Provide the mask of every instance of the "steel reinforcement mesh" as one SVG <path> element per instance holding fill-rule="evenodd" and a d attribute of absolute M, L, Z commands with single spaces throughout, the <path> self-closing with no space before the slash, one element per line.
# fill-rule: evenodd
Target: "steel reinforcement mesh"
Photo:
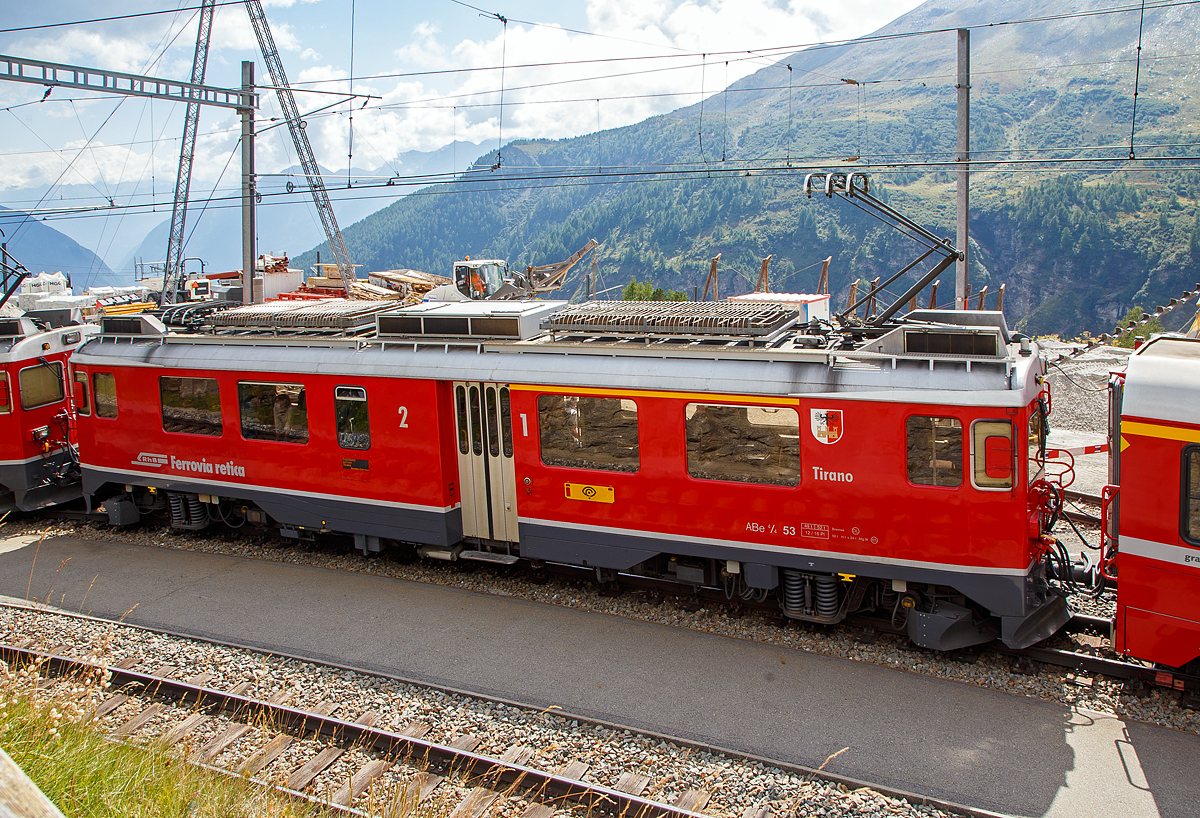
<path fill-rule="evenodd" d="M 553 315 L 546 326 L 551 332 L 578 332 L 612 334 L 759 336 L 769 335 L 797 319 L 798 309 L 781 304 L 720 302 L 622 302 L 595 302 L 567 308 Z"/>

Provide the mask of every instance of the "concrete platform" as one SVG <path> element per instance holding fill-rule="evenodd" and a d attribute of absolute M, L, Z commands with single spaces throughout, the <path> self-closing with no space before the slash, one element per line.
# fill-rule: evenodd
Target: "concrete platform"
<path fill-rule="evenodd" d="M 87 593 L 86 610 L 98 615 L 137 624 L 320 659 L 544 707 L 557 704 L 570 712 L 812 767 L 844 747 L 850 748 L 827 767 L 840 775 L 1012 815 L 1064 818 L 1195 816 L 1200 802 L 1200 777 L 1195 776 L 1200 737 L 895 670 L 524 601 L 358 574 L 164 549 L 61 539 L 43 542 L 30 580 L 35 547 L 29 541 L 0 541 L 0 594 L 25 598 L 27 585 L 36 598 L 76 610 Z"/>

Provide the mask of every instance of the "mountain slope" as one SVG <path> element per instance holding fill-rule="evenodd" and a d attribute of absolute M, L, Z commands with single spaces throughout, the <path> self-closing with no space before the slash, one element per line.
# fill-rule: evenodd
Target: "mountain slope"
<path fill-rule="evenodd" d="M 10 254 L 33 274 L 61 271 L 69 276 L 76 292 L 81 292 L 88 286 L 108 286 L 125 283 L 96 255 L 67 236 L 20 211 L 0 207 L 0 226 Z"/>

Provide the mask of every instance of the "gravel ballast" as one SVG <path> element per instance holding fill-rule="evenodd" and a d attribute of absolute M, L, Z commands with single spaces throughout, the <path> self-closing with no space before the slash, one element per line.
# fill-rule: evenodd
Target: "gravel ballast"
<path fill-rule="evenodd" d="M 586 781 L 612 787 L 623 773 L 634 772 L 651 778 L 645 797 L 670 803 L 690 789 L 712 792 L 704 813 L 719 816 L 743 816 L 769 807 L 771 814 L 845 816 L 946 816 L 954 813 L 928 804 L 913 803 L 866 788 L 856 788 L 744 758 L 701 750 L 681 743 L 564 716 L 318 664 L 201 642 L 87 618 L 19 607 L 0 607 L 0 640 L 11 643 L 36 633 L 35 646 L 110 663 L 129 656 L 141 656 L 144 670 L 170 665 L 179 679 L 208 672 L 206 686 L 222 690 L 248 680 L 253 683 L 246 695 L 268 700 L 285 690 L 289 706 L 311 709 L 321 703 L 334 704 L 337 718 L 352 720 L 371 710 L 380 716 L 375 726 L 397 732 L 416 721 L 430 726 L 426 739 L 445 744 L 469 734 L 481 740 L 475 752 L 496 757 L 513 746 L 528 746 L 536 752 L 529 765 L 552 771 L 576 759 L 590 765 Z M 369 758 L 362 750 L 350 750 L 309 786 L 310 793 L 329 798 Z M 234 770 L 270 739 L 271 732 L 256 728 L 216 758 L 216 764 Z M 269 783 L 282 785 L 288 772 L 305 760 L 305 748 L 297 744 L 258 776 Z M 186 709 L 170 708 L 132 736 L 144 741 L 188 714 Z M 214 719 L 180 743 L 181 751 L 203 746 L 224 724 Z M 131 717 L 142 706 L 131 700 L 105 717 L 103 727 L 111 730 Z M 469 791 L 461 782 L 450 781 L 448 790 L 438 796 L 451 805 Z M 412 771 L 397 765 L 375 789 L 404 782 Z M 354 806 L 364 806 L 366 794 Z"/>

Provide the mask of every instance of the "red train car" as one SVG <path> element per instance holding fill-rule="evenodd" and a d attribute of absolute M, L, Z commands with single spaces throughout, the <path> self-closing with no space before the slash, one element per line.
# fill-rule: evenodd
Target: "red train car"
<path fill-rule="evenodd" d="M 82 343 L 99 332 L 99 327 L 75 322 L 58 310 L 36 319 L 29 317 L 0 318 L 0 512 L 12 510 L 28 511 L 80 498 L 78 461 L 73 440 L 71 391 L 68 385 L 67 361 L 74 350 Z M 86 403 L 88 395 L 84 391 L 79 400 Z"/>
<path fill-rule="evenodd" d="M 1110 491 L 1118 490 L 1107 523 L 1117 536 L 1118 605 L 1115 626 L 1115 646 L 1120 652 L 1200 676 L 1200 492 L 1200 340 L 1158 336 L 1132 354 L 1124 376 L 1112 379 L 1112 438 L 1110 444 Z"/>
<path fill-rule="evenodd" d="M 353 534 L 364 552 L 390 541 L 415 543 L 426 556 L 512 562 L 520 558 L 592 567 L 603 582 L 625 572 L 725 588 L 732 597 L 777 597 L 786 616 L 833 623 L 858 610 L 889 614 L 919 644 L 945 650 L 1000 638 L 1012 647 L 1030 645 L 1058 629 L 1070 615 L 1063 597 L 1047 583 L 1043 524 L 1049 515 L 1042 486 L 1046 424 L 1042 361 L 1030 343 L 1011 337 L 999 313 L 914 313 L 897 326 L 857 337 L 802 323 L 782 305 L 566 305 L 560 302 L 433 304 L 373 315 L 354 302 L 304 307 L 289 305 L 234 309 L 215 316 L 211 334 L 169 336 L 143 319 L 115 319 L 73 358 L 74 377 L 92 386 L 97 411 L 79 418 L 85 494 L 124 523 L 150 507 L 169 508 L 174 525 L 199 528 L 212 520 L 263 522 L 296 537 L 318 529 Z"/>

